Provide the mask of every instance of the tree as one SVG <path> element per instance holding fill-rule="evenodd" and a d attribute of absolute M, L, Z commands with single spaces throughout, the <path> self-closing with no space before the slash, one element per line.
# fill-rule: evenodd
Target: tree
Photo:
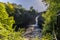
<path fill-rule="evenodd" d="M 13 16 L 13 15 L 15 11 L 13 4 L 12 4 L 8 2 L 9 3 L 5 4 L 7 13 L 10 15 L 8 16 Z"/>
<path fill-rule="evenodd" d="M 44 35 L 48 33 L 49 33 L 54 36 L 52 37 L 56 40 L 57 40 L 58 33 L 57 35 L 58 31 L 57 30 L 59 29 L 56 29 L 60 27 L 57 26 L 57 14 L 60 10 L 60 4 L 59 0 L 45 0 L 49 5 L 48 9 L 47 9 L 46 13 L 43 14 L 42 17 L 43 15 L 45 22 L 44 20 L 43 29 L 43 33 Z"/>
<path fill-rule="evenodd" d="M 9 16 L 5 8 L 5 4 L 4 3 L 0 3 L 0 38 L 3 37 L 7 37 L 8 34 L 13 31 L 12 26 L 14 22 L 14 21 L 13 17 L 9 17 Z"/>

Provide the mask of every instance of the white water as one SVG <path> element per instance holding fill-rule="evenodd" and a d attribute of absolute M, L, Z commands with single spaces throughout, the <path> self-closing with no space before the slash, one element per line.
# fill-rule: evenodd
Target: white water
<path fill-rule="evenodd" d="M 38 22 L 39 14 L 38 17 L 37 15 L 35 19 L 36 23 L 34 24 L 28 26 L 38 27 Z"/>

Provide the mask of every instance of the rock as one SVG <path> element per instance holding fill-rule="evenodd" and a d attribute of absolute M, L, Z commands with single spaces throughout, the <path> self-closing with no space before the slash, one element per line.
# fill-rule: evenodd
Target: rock
<path fill-rule="evenodd" d="M 36 36 L 40 38 L 41 38 L 42 35 L 41 30 L 41 29 L 33 27 L 29 27 L 26 31 L 24 35 L 27 39 L 27 37 L 31 38 L 35 38 Z"/>

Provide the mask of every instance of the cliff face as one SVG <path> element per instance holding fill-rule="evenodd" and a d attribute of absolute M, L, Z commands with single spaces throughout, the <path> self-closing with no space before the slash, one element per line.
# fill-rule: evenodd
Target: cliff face
<path fill-rule="evenodd" d="M 44 23 L 44 18 L 42 16 L 43 12 L 41 13 L 40 14 L 40 15 L 38 19 L 38 22 L 39 28 L 43 29 L 41 28 L 43 28 L 42 24 Z"/>

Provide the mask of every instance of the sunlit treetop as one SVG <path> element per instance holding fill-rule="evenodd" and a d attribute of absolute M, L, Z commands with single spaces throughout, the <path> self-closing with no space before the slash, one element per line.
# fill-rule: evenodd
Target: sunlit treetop
<path fill-rule="evenodd" d="M 60 8 L 60 0 L 43 0 L 48 4 L 49 4 L 48 10 L 50 11 L 54 10 L 53 11 L 59 12 Z"/>
<path fill-rule="evenodd" d="M 56 3 L 60 3 L 60 0 L 43 0 L 49 3 L 53 3 L 51 2 Z"/>
<path fill-rule="evenodd" d="M 5 4 L 0 2 L 0 18 L 3 19 L 7 19 L 8 17 L 8 15 L 5 8 Z"/>

